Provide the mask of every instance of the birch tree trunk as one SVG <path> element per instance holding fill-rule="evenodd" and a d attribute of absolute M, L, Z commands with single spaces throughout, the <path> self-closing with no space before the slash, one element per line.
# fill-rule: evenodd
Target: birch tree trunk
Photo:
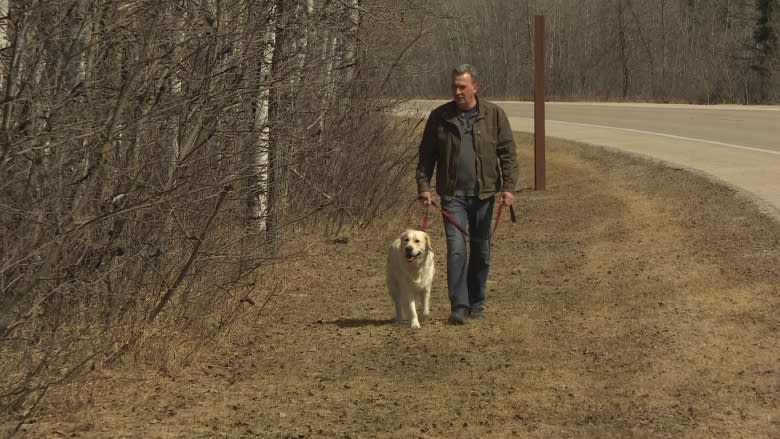
<path fill-rule="evenodd" d="M 249 186 L 249 218 L 255 230 L 260 231 L 266 230 L 269 211 L 270 181 L 270 170 L 269 153 L 271 149 L 270 140 L 270 126 L 269 113 L 272 82 L 273 58 L 276 45 L 276 5 L 272 4 L 266 25 L 266 29 L 262 38 L 261 56 L 257 68 L 260 87 L 258 94 L 254 102 L 255 117 L 253 123 L 252 132 L 257 134 L 257 139 L 251 150 Z"/>
<path fill-rule="evenodd" d="M 9 10 L 8 4 L 9 0 L 0 0 L 0 50 L 5 51 L 8 47 L 8 42 Z M 0 71 L 0 88 L 4 88 L 4 72 Z"/>
<path fill-rule="evenodd" d="M 342 61 L 342 67 L 344 70 L 344 79 L 345 83 L 349 83 L 354 79 L 357 69 L 357 52 L 359 43 L 360 7 L 359 0 L 349 0 L 345 3 L 348 10 L 348 29 L 344 44 L 344 53 Z"/>
<path fill-rule="evenodd" d="M 26 49 L 28 39 L 27 34 L 28 30 L 25 22 L 29 11 L 21 5 L 16 4 L 13 0 L 6 0 L 6 17 L 4 31 L 6 39 L 10 39 L 10 60 L 8 64 L 6 77 L 3 78 L 5 105 L 2 106 L 2 130 L 5 138 L 0 139 L 0 166 L 2 166 L 14 140 L 13 136 L 12 123 L 15 107 L 14 101 L 17 93 L 22 66 L 22 56 Z M 8 31 L 12 20 L 15 21 L 13 31 L 9 35 Z"/>
<path fill-rule="evenodd" d="M 286 140 L 283 130 L 287 112 L 290 111 L 289 93 L 287 89 L 288 83 L 284 79 L 289 73 L 289 65 L 291 61 L 294 41 L 290 27 L 292 23 L 291 10 L 295 10 L 284 0 L 276 0 L 274 7 L 276 27 L 271 64 L 271 73 L 274 80 L 273 85 L 269 84 L 268 97 L 268 132 L 267 165 L 265 170 L 267 193 L 267 211 L 265 225 L 267 243 L 272 255 L 277 255 L 279 248 L 279 234 L 278 230 L 281 220 L 281 214 L 280 210 L 282 189 L 281 166 L 282 151 Z"/>

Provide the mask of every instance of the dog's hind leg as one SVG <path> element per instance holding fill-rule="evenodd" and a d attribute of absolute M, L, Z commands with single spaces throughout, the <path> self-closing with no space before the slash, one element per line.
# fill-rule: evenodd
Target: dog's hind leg
<path fill-rule="evenodd" d="M 430 315 L 430 297 L 431 289 L 430 287 L 425 289 L 424 293 L 422 294 L 423 312 L 423 316 L 427 316 L 426 317 Z"/>
<path fill-rule="evenodd" d="M 395 306 L 395 321 L 398 325 L 403 322 L 403 308 L 401 303 L 398 284 L 396 280 L 389 276 L 388 275 L 387 281 L 387 285 L 389 292 L 389 294 Z"/>
<path fill-rule="evenodd" d="M 398 325 L 399 324 L 403 322 L 403 309 L 402 305 L 398 299 L 394 299 L 395 307 L 395 321 Z"/>

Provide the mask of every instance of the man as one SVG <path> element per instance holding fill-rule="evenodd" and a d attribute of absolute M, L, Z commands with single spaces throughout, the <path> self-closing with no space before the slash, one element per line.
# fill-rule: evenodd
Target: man
<path fill-rule="evenodd" d="M 509 122 L 503 110 L 496 105 L 478 97 L 477 72 L 473 66 L 464 63 L 452 71 L 452 86 L 453 100 L 433 110 L 428 118 L 419 148 L 419 159 L 416 174 L 419 198 L 424 206 L 432 203 L 430 182 L 435 168 L 436 172 L 436 191 L 441 199 L 441 206 L 470 236 L 467 250 L 467 238 L 449 218 L 443 217 L 447 242 L 447 280 L 451 311 L 449 322 L 455 324 L 465 324 L 468 318 L 484 318 L 486 280 L 489 274 L 491 223 L 496 193 L 500 193 L 500 202 L 507 206 L 512 204 L 517 175 L 516 148 Z"/>

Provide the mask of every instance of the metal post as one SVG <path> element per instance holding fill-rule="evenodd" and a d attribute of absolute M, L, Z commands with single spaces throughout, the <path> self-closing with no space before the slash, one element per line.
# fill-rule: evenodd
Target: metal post
<path fill-rule="evenodd" d="M 534 144 L 535 178 L 535 190 L 546 190 L 545 143 L 545 107 L 544 103 L 545 99 L 544 86 L 544 50 L 545 28 L 543 15 L 536 15 L 535 20 L 535 65 L 534 96 Z"/>

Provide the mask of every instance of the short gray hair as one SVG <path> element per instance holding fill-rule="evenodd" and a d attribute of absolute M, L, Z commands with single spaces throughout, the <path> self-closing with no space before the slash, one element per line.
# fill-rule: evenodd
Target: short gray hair
<path fill-rule="evenodd" d="M 471 77 L 473 82 L 477 84 L 477 71 L 475 67 L 469 64 L 462 64 L 455 67 L 452 72 L 453 77 L 462 75 L 468 73 Z"/>

